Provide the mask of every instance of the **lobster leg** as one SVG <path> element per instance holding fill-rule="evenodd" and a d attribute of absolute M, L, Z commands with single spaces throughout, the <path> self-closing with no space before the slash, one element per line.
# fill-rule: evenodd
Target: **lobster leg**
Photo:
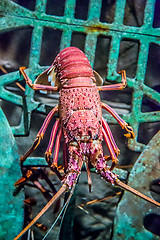
<path fill-rule="evenodd" d="M 49 86 L 47 85 L 33 84 L 31 80 L 24 71 L 25 67 L 20 67 L 19 69 L 25 80 L 28 86 L 34 90 L 38 90 L 53 91 L 58 91 L 58 87 Z"/>
<path fill-rule="evenodd" d="M 51 165 L 51 162 L 49 156 L 51 156 L 54 142 L 56 135 L 60 122 L 60 120 L 57 120 L 54 125 L 52 129 L 52 131 L 50 137 L 49 143 L 47 149 L 45 153 L 46 160 L 49 165 Z"/>
<path fill-rule="evenodd" d="M 112 161 L 112 164 L 110 170 L 112 171 L 116 163 L 117 165 L 118 161 L 118 160 L 114 150 L 111 143 L 109 138 L 107 134 L 104 129 L 103 127 L 102 130 L 104 138 L 105 141 L 109 150 Z"/>
<path fill-rule="evenodd" d="M 58 154 L 59 154 L 60 142 L 62 135 L 62 128 L 60 128 L 59 132 L 58 132 L 56 141 L 55 145 L 54 154 L 53 161 L 51 167 L 54 167 L 52 168 L 56 167 L 57 168 Z"/>
<path fill-rule="evenodd" d="M 21 163 L 23 164 L 23 163 L 34 150 L 34 149 L 38 148 L 37 147 L 40 143 L 41 139 L 43 139 L 43 137 L 48 126 L 54 114 L 58 112 L 58 106 L 54 107 L 56 108 L 53 108 L 47 116 L 39 132 L 38 133 L 36 138 L 33 144 L 29 150 L 27 151 L 25 155 L 20 158 Z"/>
<path fill-rule="evenodd" d="M 117 114 L 111 107 L 104 103 L 101 103 L 102 108 L 106 110 L 115 118 L 122 128 L 123 129 L 124 129 L 129 133 L 125 134 L 124 135 L 128 138 L 135 138 L 134 133 L 132 127 L 131 127 Z"/>
<path fill-rule="evenodd" d="M 98 86 L 98 90 L 100 91 L 115 90 L 122 90 L 127 86 L 126 75 L 126 74 L 125 70 L 121 70 L 123 71 L 117 72 L 122 74 L 122 78 L 121 82 L 123 83 L 108 85 L 102 86 Z"/>
<path fill-rule="evenodd" d="M 62 134 L 62 129 L 60 129 L 57 135 L 56 143 L 55 145 L 55 149 L 54 153 L 53 162 L 51 160 L 52 151 L 55 138 L 60 122 L 60 120 L 57 120 L 54 125 L 52 129 L 51 135 L 50 137 L 49 144 L 45 153 L 45 158 L 52 171 L 54 171 L 61 181 L 62 179 L 62 177 L 60 173 L 57 169 L 57 164 L 59 149 L 60 145 L 60 141 Z"/>
<path fill-rule="evenodd" d="M 106 133 L 112 145 L 112 147 L 117 157 L 119 155 L 120 151 L 115 142 L 114 138 L 110 129 L 107 123 L 103 117 L 102 118 L 102 125 L 104 129 L 104 130 Z"/>

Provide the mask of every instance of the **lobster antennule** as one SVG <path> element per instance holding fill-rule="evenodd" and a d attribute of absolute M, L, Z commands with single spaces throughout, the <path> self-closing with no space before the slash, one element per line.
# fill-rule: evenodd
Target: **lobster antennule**
<path fill-rule="evenodd" d="M 160 203 L 150 198 L 136 190 L 122 182 L 118 179 L 116 179 L 114 183 L 116 185 L 122 189 L 132 193 L 137 196 L 151 203 L 156 206 L 160 207 Z"/>
<path fill-rule="evenodd" d="M 68 190 L 67 184 L 66 186 L 64 183 L 60 189 L 52 198 L 39 213 L 24 229 L 13 239 L 15 240 L 19 239 L 22 235 L 24 235 L 35 222 L 37 222 L 37 221 L 50 207 L 54 202 L 60 198 L 62 194 Z"/>

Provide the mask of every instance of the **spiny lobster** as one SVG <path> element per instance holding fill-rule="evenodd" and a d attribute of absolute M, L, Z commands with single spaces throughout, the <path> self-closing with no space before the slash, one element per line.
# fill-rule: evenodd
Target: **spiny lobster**
<path fill-rule="evenodd" d="M 38 76 L 38 77 L 33 85 L 32 82 L 24 71 L 25 68 L 21 66 L 20 71 L 29 87 L 35 90 L 41 90 L 49 92 L 59 91 L 60 94 L 58 106 L 52 109 L 46 118 L 32 146 L 21 159 L 22 164 L 40 143 L 51 120 L 56 113 L 59 112 L 59 118 L 55 123 L 52 129 L 48 146 L 45 155 L 46 160 L 51 169 L 55 172 L 63 184 L 61 188 L 41 211 L 22 231 L 15 239 L 15 240 L 22 236 L 63 193 L 67 191 L 72 191 L 80 173 L 83 164 L 85 164 L 87 172 L 89 185 L 91 190 L 91 183 L 90 168 L 95 167 L 96 171 L 108 182 L 119 186 L 123 189 L 127 190 L 148 201 L 160 207 L 159 203 L 143 195 L 120 181 L 117 176 L 112 171 L 115 165 L 118 161 L 117 157 L 120 152 L 115 142 L 109 126 L 102 116 L 102 108 L 109 112 L 117 121 L 123 129 L 127 131 L 126 137 L 130 138 L 134 138 L 134 134 L 132 128 L 110 107 L 106 104 L 102 103 L 99 95 L 99 91 L 116 90 L 121 90 L 125 88 L 127 84 L 125 71 L 121 71 L 122 78 L 122 82 L 117 84 L 102 86 L 102 79 L 99 74 L 92 69 L 88 59 L 84 53 L 79 49 L 75 47 L 68 47 L 61 51 L 57 56 L 52 64 L 48 69 Z M 63 149 L 64 161 L 64 166 L 66 173 L 63 177 L 57 168 L 58 155 L 62 133 L 64 136 L 64 145 Z M 103 137 L 109 150 L 110 156 L 106 158 L 103 154 L 102 143 Z M 111 166 L 107 166 L 107 160 L 109 159 L 113 160 Z M 55 140 L 55 148 L 52 160 L 52 153 L 54 142 Z"/>

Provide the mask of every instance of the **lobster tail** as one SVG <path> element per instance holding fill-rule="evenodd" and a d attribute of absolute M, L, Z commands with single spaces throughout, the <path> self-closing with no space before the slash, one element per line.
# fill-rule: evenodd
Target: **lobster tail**
<path fill-rule="evenodd" d="M 68 47 L 61 51 L 57 56 L 53 64 L 56 68 L 57 74 L 57 76 L 61 82 L 64 79 L 69 79 L 79 77 L 94 77 L 92 69 L 88 59 L 83 52 L 79 49 L 75 47 Z"/>
<path fill-rule="evenodd" d="M 58 54 L 50 67 L 37 77 L 35 83 L 38 84 L 48 85 L 60 88 L 62 88 L 64 85 L 67 86 L 74 84 L 79 84 L 79 83 L 83 85 L 85 84 L 89 84 L 89 85 L 94 83 L 98 86 L 102 84 L 103 80 L 99 74 L 95 71 L 92 68 L 88 59 L 84 53 L 79 49 L 75 47 L 67 47 Z"/>

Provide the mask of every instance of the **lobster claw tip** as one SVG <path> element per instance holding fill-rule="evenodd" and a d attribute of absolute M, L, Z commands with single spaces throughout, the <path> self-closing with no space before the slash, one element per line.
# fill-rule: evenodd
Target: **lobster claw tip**
<path fill-rule="evenodd" d="M 133 132 L 129 132 L 123 135 L 128 138 L 133 139 L 135 138 L 135 136 Z"/>
<path fill-rule="evenodd" d="M 19 69 L 19 70 L 23 70 L 27 68 L 23 66 L 22 65 Z"/>
<path fill-rule="evenodd" d="M 17 187 L 20 185 L 22 185 L 26 180 L 27 179 L 23 177 L 21 178 L 14 183 L 14 186 Z"/>

